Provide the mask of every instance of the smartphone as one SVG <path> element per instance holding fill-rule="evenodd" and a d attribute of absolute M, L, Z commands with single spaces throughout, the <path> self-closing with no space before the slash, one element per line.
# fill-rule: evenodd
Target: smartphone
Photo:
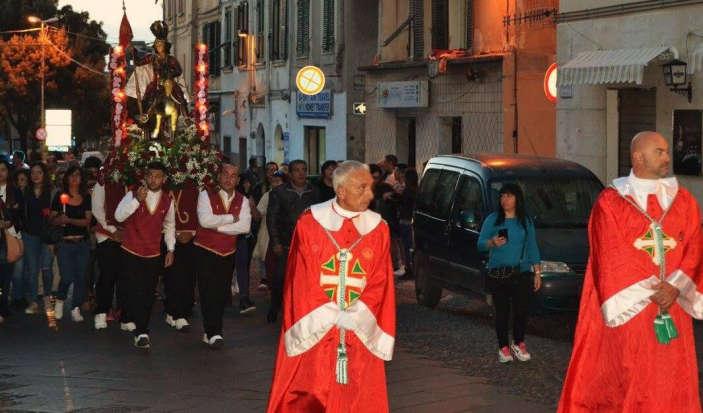
<path fill-rule="evenodd" d="M 507 228 L 503 228 L 505 229 L 500 229 L 498 232 L 498 236 L 504 238 L 506 241 L 507 243 L 508 239 L 508 232 Z"/>

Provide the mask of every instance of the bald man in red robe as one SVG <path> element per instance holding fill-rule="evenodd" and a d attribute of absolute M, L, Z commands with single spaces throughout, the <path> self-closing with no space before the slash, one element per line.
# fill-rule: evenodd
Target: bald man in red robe
<path fill-rule="evenodd" d="M 594 205 L 589 225 L 590 257 L 582 293 L 581 304 L 572 357 L 565 381 L 558 411 L 562 413 L 589 412 L 625 412 L 648 413 L 677 412 L 695 413 L 701 411 L 699 396 L 698 371 L 693 332 L 692 317 L 703 319 L 703 280 L 700 273 L 701 243 L 701 224 L 699 208 L 693 196 L 678 184 L 676 178 L 669 178 L 669 149 L 666 139 L 656 132 L 642 132 L 632 140 L 632 173 L 628 176 L 614 180 L 612 187 L 605 190 Z M 664 336 L 655 333 L 655 321 L 660 324 L 662 316 L 670 317 L 679 333 Z"/>

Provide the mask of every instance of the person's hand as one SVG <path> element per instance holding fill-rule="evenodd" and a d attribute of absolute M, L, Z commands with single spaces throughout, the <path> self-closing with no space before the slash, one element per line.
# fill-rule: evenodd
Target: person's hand
<path fill-rule="evenodd" d="M 144 186 L 139 187 L 136 194 L 136 198 L 140 203 L 145 202 L 145 201 L 147 197 L 148 191 L 147 187 L 143 185 Z"/>
<path fill-rule="evenodd" d="M 662 310 L 668 310 L 674 303 L 680 294 L 680 291 L 675 287 L 669 283 L 664 281 L 657 284 L 652 288 L 657 292 L 649 298 L 654 302 L 661 307 Z"/>
<path fill-rule="evenodd" d="M 177 233 L 178 234 L 176 238 L 178 242 L 182 244 L 186 244 L 191 241 L 194 237 L 194 234 L 191 232 L 185 231 Z"/>
<path fill-rule="evenodd" d="M 63 214 L 60 214 L 55 217 L 54 222 L 55 225 L 60 225 L 60 226 L 68 224 L 70 220 L 67 216 Z"/>
<path fill-rule="evenodd" d="M 164 264 L 164 268 L 168 268 L 172 266 L 174 262 L 174 252 L 172 251 L 168 251 L 165 257 Z"/>
<path fill-rule="evenodd" d="M 506 244 L 507 242 L 506 237 L 496 236 L 491 239 L 491 242 L 494 247 L 500 247 Z"/>
<path fill-rule="evenodd" d="M 112 232 L 111 238 L 115 241 L 119 243 L 121 243 L 123 239 L 123 234 L 124 234 L 122 229 L 117 229 L 113 234 Z"/>
<path fill-rule="evenodd" d="M 283 249 L 282 245 L 278 244 L 273 246 L 273 252 L 277 255 L 279 256 L 283 254 Z"/>
<path fill-rule="evenodd" d="M 535 273 L 534 276 L 534 291 L 537 292 L 541 287 L 542 281 L 541 277 L 541 273 Z"/>

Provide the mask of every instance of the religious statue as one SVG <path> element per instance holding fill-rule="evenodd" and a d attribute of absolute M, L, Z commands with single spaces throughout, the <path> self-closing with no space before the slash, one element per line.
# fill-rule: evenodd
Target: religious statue
<path fill-rule="evenodd" d="M 154 140 L 164 136 L 164 132 L 168 129 L 168 136 L 172 139 L 175 135 L 179 118 L 183 117 L 185 123 L 190 121 L 187 111 L 188 104 L 183 90 L 182 69 L 177 59 L 169 54 L 171 45 L 167 40 L 168 26 L 165 21 L 156 21 L 149 27 L 155 37 L 154 46 L 154 52 L 141 56 L 132 48 L 136 68 L 127 85 L 127 94 L 137 99 L 140 114 L 138 120 L 142 125 L 146 125 L 153 119 L 153 128 L 150 135 Z M 145 106 L 146 111 L 142 111 Z"/>

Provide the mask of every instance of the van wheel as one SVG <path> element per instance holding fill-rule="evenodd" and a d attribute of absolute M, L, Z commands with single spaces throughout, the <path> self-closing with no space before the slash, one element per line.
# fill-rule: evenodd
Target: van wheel
<path fill-rule="evenodd" d="M 416 251 L 415 258 L 415 281 L 416 297 L 419 304 L 431 308 L 435 308 L 439 302 L 441 297 L 442 289 L 428 274 L 429 268 L 429 259 L 423 254 Z"/>

